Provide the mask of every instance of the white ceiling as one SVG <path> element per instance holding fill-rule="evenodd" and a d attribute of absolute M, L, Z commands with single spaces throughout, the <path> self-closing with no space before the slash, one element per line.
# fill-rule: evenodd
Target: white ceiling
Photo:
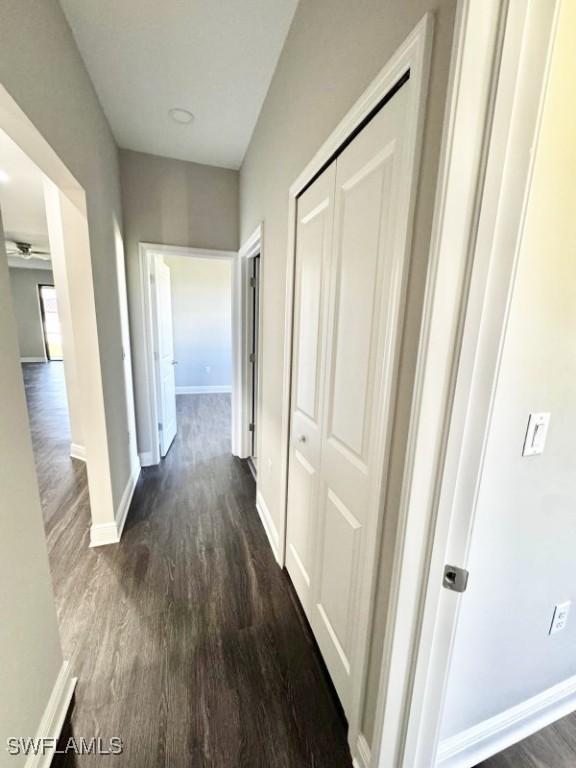
<path fill-rule="evenodd" d="M 60 0 L 117 142 L 122 147 L 165 156 L 231 168 L 240 167 L 289 28 L 298 0 Z M 195 113 L 194 123 L 178 125 L 167 115 L 170 108 L 183 108 Z"/>
<path fill-rule="evenodd" d="M 42 173 L 38 168 L 18 146 L 0 128 L 0 170 L 8 175 L 10 181 L 0 182 L 0 207 L 6 239 L 26 242 L 41 250 L 48 250 L 49 244 L 43 190 Z M 46 268 L 46 262 L 42 265 Z"/>

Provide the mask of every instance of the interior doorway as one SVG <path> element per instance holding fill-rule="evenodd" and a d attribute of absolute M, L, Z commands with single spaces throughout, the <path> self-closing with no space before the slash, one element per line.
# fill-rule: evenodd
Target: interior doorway
<path fill-rule="evenodd" d="M 233 293 L 235 334 L 234 339 L 234 381 L 235 397 L 233 405 L 233 453 L 241 458 L 246 459 L 254 477 L 257 481 L 258 461 L 260 449 L 262 385 L 262 347 L 263 293 L 261 289 L 263 282 L 264 247 L 263 236 L 263 226 L 261 223 L 242 245 L 235 263 L 235 273 Z"/>
<path fill-rule="evenodd" d="M 84 190 L 42 135 L 5 89 L 0 86 L 0 165 L 4 172 L 0 189 L 0 202 L 6 235 L 0 237 L 10 267 L 15 267 L 18 273 L 32 275 L 32 269 L 43 273 L 35 283 L 55 287 L 61 333 L 62 363 L 49 363 L 63 366 L 65 389 L 70 429 L 67 455 L 86 461 L 91 516 L 90 545 L 110 544 L 119 540 L 123 519 L 116 511 L 107 438 L 103 380 L 100 356 L 86 198 Z M 23 303 L 12 300 L 12 308 L 17 321 L 21 363 L 48 361 L 41 315 L 41 301 L 36 284 L 33 289 L 30 310 L 18 317 Z M 49 336 L 56 346 L 55 323 L 50 320 Z"/>
<path fill-rule="evenodd" d="M 178 431 L 178 397 L 200 396 L 229 401 L 227 409 L 232 411 L 229 427 L 231 435 L 235 400 L 234 371 L 233 268 L 237 253 L 150 244 L 140 244 L 140 272 L 143 301 L 143 324 L 145 331 L 147 402 L 150 453 L 140 455 L 143 465 L 154 465 L 167 456 Z M 230 447 L 234 454 L 232 439 Z"/>

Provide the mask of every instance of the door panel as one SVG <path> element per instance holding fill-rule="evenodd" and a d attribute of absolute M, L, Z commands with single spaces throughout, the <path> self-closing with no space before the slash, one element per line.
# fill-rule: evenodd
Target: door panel
<path fill-rule="evenodd" d="M 366 605 L 365 596 L 371 585 L 364 580 L 364 555 L 367 523 L 378 516 L 385 457 L 378 454 L 377 447 L 382 427 L 382 363 L 385 358 L 386 326 L 392 265 L 395 261 L 394 245 L 402 178 L 402 139 L 408 87 L 403 87 L 336 160 L 336 176 L 333 268 L 330 277 L 327 335 L 327 359 L 324 389 L 325 415 L 322 432 L 320 478 L 322 504 L 318 508 L 318 541 L 313 549 L 316 569 L 312 575 L 315 610 L 311 624 L 345 711 L 350 711 L 353 677 L 361 674 L 356 653 L 360 605 Z"/>
<path fill-rule="evenodd" d="M 159 383 L 158 404 L 161 427 L 159 431 L 160 441 L 160 453 L 162 457 L 166 455 L 175 437 L 177 429 L 175 377 L 174 367 L 175 363 L 174 354 L 170 269 L 164 262 L 162 257 L 156 256 L 154 268 L 156 305 L 156 327 L 158 379 Z"/>
<path fill-rule="evenodd" d="M 294 322 L 294 359 L 292 385 L 291 440 L 289 452 L 290 465 L 288 491 L 287 544 L 286 565 L 305 611 L 310 613 L 310 570 L 313 564 L 313 547 L 316 540 L 318 481 L 320 454 L 321 397 L 324 375 L 324 343 L 326 324 L 326 300 L 328 265 L 331 252 L 335 171 L 332 166 L 318 180 L 298 201 Z"/>
<path fill-rule="evenodd" d="M 352 587 L 358 550 L 360 524 L 350 511 L 332 491 L 328 490 L 324 501 L 325 509 L 324 529 L 320 537 L 322 548 L 320 554 L 322 569 L 319 585 L 320 589 L 318 604 L 323 622 L 331 635 L 336 650 L 345 669 L 349 671 L 351 613 L 353 609 L 351 603 Z"/>
<path fill-rule="evenodd" d="M 359 457 L 366 458 L 366 427 L 369 420 L 372 364 L 373 360 L 373 331 L 376 315 L 378 252 L 377 244 L 380 230 L 382 199 L 389 199 L 393 153 L 387 151 L 377 156 L 377 162 L 370 162 L 339 189 L 338 260 L 335 267 L 337 280 L 335 301 L 332 392 L 330 399 L 329 429 L 331 436 Z"/>

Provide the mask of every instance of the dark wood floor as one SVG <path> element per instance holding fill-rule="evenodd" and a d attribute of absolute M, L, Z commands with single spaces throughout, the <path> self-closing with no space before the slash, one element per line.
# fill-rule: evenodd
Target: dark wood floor
<path fill-rule="evenodd" d="M 351 768 L 345 729 L 308 630 L 297 609 L 288 580 L 275 563 L 254 506 L 255 485 L 247 465 L 230 455 L 230 401 L 226 394 L 178 397 L 179 433 L 163 465 L 143 470 L 120 545 L 88 550 L 89 507 L 83 463 L 68 459 L 68 442 L 62 371 L 58 364 L 23 366 L 64 652 L 79 678 L 70 732 L 77 738 L 121 736 L 125 747 L 122 756 L 66 758 L 53 766 L 108 764 L 126 768 L 208 768 Z"/>

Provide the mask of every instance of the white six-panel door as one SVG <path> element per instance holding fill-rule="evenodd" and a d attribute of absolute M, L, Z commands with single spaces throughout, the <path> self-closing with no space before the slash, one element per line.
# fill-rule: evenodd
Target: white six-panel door
<path fill-rule="evenodd" d="M 156 343 L 159 423 L 160 453 L 162 457 L 166 455 L 175 437 L 177 429 L 176 406 L 175 371 L 172 312 L 170 268 L 164 263 L 163 257 L 155 255 L 154 271 L 155 317 L 156 321 L 155 338 Z"/>
<path fill-rule="evenodd" d="M 398 232 L 403 232 L 406 193 L 404 133 L 408 102 L 409 82 L 393 97 L 308 190 L 299 198 L 296 240 L 296 282 L 286 564 L 346 713 L 351 709 L 353 684 L 361 673 L 362 638 L 360 631 L 367 623 L 374 563 L 366 564 L 368 536 L 376 537 L 381 506 L 389 394 L 396 339 L 391 338 L 405 264 L 399 257 Z"/>

